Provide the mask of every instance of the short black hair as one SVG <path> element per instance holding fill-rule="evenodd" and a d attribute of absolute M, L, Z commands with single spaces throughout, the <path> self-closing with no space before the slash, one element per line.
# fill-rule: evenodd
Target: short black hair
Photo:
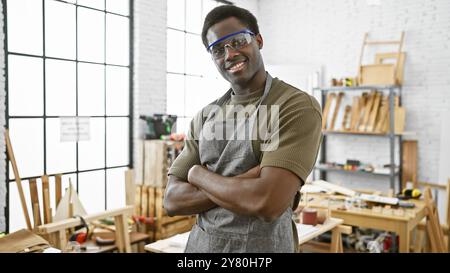
<path fill-rule="evenodd" d="M 249 11 L 245 9 L 238 7 L 234 5 L 221 5 L 211 10 L 207 15 L 204 22 L 201 37 L 202 35 L 202 40 L 205 47 L 208 47 L 208 42 L 206 36 L 208 30 L 212 26 L 230 17 L 235 17 L 243 24 L 247 26 L 247 28 L 255 34 L 259 34 L 259 29 L 256 17 Z"/>

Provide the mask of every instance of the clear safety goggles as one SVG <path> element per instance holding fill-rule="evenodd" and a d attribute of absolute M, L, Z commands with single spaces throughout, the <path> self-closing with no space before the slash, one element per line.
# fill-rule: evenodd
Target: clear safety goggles
<path fill-rule="evenodd" d="M 249 30 L 245 29 L 225 36 L 219 39 L 208 46 L 207 51 L 211 54 L 214 59 L 219 59 L 224 57 L 226 52 L 225 47 L 228 46 L 235 50 L 238 50 L 246 46 L 251 43 L 252 36 L 255 36 L 255 34 Z"/>

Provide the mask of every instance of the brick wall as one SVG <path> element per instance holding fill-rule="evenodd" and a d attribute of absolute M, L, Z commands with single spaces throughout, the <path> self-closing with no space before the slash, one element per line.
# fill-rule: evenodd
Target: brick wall
<path fill-rule="evenodd" d="M 396 39 L 402 30 L 406 31 L 405 44 L 404 49 L 407 53 L 403 91 L 403 104 L 407 110 L 406 130 L 416 132 L 415 136 L 406 137 L 419 140 L 418 163 L 418 180 L 438 182 L 441 142 L 441 127 L 447 120 L 442 119 L 442 114 L 450 108 L 450 49 L 450 1 L 444 0 L 423 1 L 419 0 L 366 1 L 344 0 L 283 0 L 279 1 L 259 0 L 259 13 L 261 30 L 265 38 L 264 54 L 266 63 L 283 64 L 310 64 L 321 65 L 324 69 L 324 82 L 328 85 L 330 78 L 356 75 L 359 55 L 364 32 L 369 32 L 370 38 L 379 40 Z M 389 144 L 388 139 L 334 136 L 329 138 L 327 148 L 329 160 L 342 162 L 347 158 L 354 158 L 379 164 L 389 163 Z M 363 188 L 374 188 L 386 191 L 389 186 L 388 179 L 378 179 L 368 176 L 354 176 L 333 174 L 329 176 L 329 180 Z M 444 204 L 440 202 L 441 212 Z"/>

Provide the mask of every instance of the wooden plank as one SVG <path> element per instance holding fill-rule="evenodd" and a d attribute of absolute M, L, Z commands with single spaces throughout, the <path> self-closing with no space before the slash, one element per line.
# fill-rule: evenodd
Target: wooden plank
<path fill-rule="evenodd" d="M 42 183 L 42 187 L 43 201 L 44 223 L 46 223 L 46 224 L 51 222 L 50 203 L 49 185 L 48 176 L 45 175 L 41 177 Z"/>
<path fill-rule="evenodd" d="M 416 188 L 418 187 L 417 176 L 417 154 L 418 144 L 417 140 L 404 140 L 402 143 L 402 187 L 405 188 L 408 181 L 413 183 L 413 187 Z"/>
<path fill-rule="evenodd" d="M 336 95 L 333 93 L 328 93 L 326 97 L 325 105 L 323 110 L 322 119 L 322 129 L 325 130 L 327 126 L 327 122 L 330 109 L 332 102 L 334 99 Z"/>
<path fill-rule="evenodd" d="M 41 222 L 40 212 L 39 199 L 38 195 L 38 191 L 36 181 L 36 179 L 30 179 L 29 182 L 30 198 L 32 206 L 33 215 L 34 221 L 34 227 L 41 225 L 42 221 Z"/>
<path fill-rule="evenodd" d="M 141 215 L 145 217 L 149 216 L 148 215 L 148 186 L 142 186 L 141 196 Z"/>
<path fill-rule="evenodd" d="M 137 187 L 136 185 L 135 198 L 135 203 L 134 208 L 135 206 L 134 214 L 137 216 L 141 215 L 141 207 L 142 199 L 141 193 L 143 185 L 138 185 Z"/>
<path fill-rule="evenodd" d="M 68 219 L 42 225 L 38 227 L 38 233 L 52 233 L 60 230 L 74 227 L 78 226 L 82 224 L 81 220 L 78 218 L 70 218 Z M 104 219 L 110 217 L 112 217 L 123 214 L 124 215 L 130 215 L 134 210 L 133 206 L 127 206 L 127 207 L 109 210 L 104 212 L 95 213 L 84 216 L 85 222 L 91 222 L 97 220 Z"/>
<path fill-rule="evenodd" d="M 356 125 L 358 121 L 360 114 L 360 99 L 358 96 L 354 96 L 356 97 L 353 97 L 353 101 L 351 109 L 352 109 L 351 115 L 350 130 L 356 130 Z"/>
<path fill-rule="evenodd" d="M 379 92 L 377 92 L 375 96 L 375 99 L 374 104 L 371 111 L 369 119 L 368 124 L 365 129 L 366 129 L 365 131 L 373 132 L 374 130 L 376 117 L 377 117 L 379 109 L 381 98 L 381 93 Z"/>
<path fill-rule="evenodd" d="M 59 173 L 58 175 L 55 175 L 55 209 L 57 208 L 60 201 L 62 197 L 62 177 Z"/>
<path fill-rule="evenodd" d="M 130 170 L 125 171 L 125 181 L 126 201 L 126 205 L 134 205 L 135 203 L 135 198 L 136 186 L 134 178 L 134 170 L 132 169 L 128 169 Z"/>
<path fill-rule="evenodd" d="M 389 107 L 388 102 L 389 104 L 388 97 L 389 96 L 384 96 L 381 102 L 380 113 L 376 123 L 375 130 L 375 132 L 385 132 L 383 131 L 384 127 L 383 126 L 386 121 L 387 117 L 388 117 Z"/>
<path fill-rule="evenodd" d="M 344 116 L 342 122 L 342 130 L 350 130 L 350 123 L 351 125 L 350 117 L 352 109 L 352 107 L 348 105 L 345 108 Z"/>
<path fill-rule="evenodd" d="M 368 122 L 372 108 L 375 99 L 376 93 L 375 91 L 372 91 L 369 96 L 368 101 L 365 108 L 364 115 L 362 122 L 359 125 L 359 131 L 366 131 L 365 129 L 368 123 Z"/>
<path fill-rule="evenodd" d="M 336 120 L 339 110 L 342 99 L 342 98 L 344 95 L 344 93 L 340 91 L 337 97 L 332 118 L 330 125 L 329 130 L 334 130 L 334 128 Z"/>
<path fill-rule="evenodd" d="M 149 187 L 148 190 L 148 214 L 150 218 L 154 219 L 155 215 L 155 188 L 153 187 Z"/>
<path fill-rule="evenodd" d="M 163 216 L 163 189 L 159 188 L 156 188 L 155 191 L 155 205 L 156 225 L 156 230 L 155 239 L 157 239 L 157 240 L 161 238 L 161 232 L 162 222 L 161 220 Z"/>
<path fill-rule="evenodd" d="M 365 113 L 367 110 L 367 106 L 370 96 L 371 95 L 365 92 L 361 95 L 359 107 L 360 110 L 359 117 L 356 124 L 354 129 L 355 131 L 359 131 L 359 128 L 363 122 L 365 114 Z"/>
<path fill-rule="evenodd" d="M 24 215 L 27 227 L 28 230 L 32 230 L 32 227 L 26 203 L 25 197 L 22 186 L 21 179 L 19 175 L 18 167 L 15 158 L 12 146 L 9 135 L 9 129 L 5 129 L 5 138 L 7 153 L 9 159 L 11 163 L 19 195 L 23 213 Z"/>

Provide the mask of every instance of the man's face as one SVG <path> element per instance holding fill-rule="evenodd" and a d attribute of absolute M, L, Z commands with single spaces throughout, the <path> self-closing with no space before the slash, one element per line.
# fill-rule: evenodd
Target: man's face
<path fill-rule="evenodd" d="M 263 43 L 261 35 L 252 36 L 251 43 L 237 50 L 236 50 L 228 46 L 225 47 L 225 56 L 217 59 L 213 58 L 216 66 L 221 75 L 228 81 L 233 84 L 244 85 L 261 69 L 263 64 L 261 55 L 259 50 L 262 48 Z M 210 27 L 207 33 L 208 44 L 212 44 L 219 39 L 229 34 L 237 32 L 246 29 L 247 27 L 241 23 L 236 17 L 230 17 Z"/>

